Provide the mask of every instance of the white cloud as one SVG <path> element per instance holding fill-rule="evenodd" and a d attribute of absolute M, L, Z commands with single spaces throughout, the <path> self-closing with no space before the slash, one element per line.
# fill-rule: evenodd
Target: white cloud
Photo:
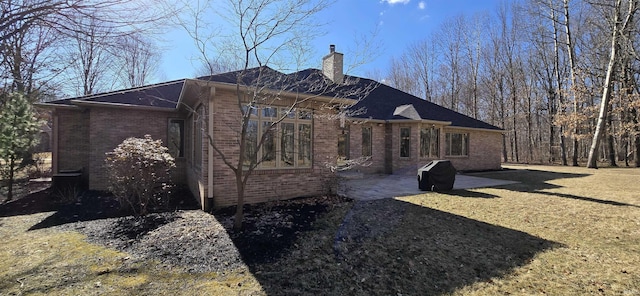
<path fill-rule="evenodd" d="M 382 0 L 379 2 L 383 3 L 387 3 L 391 5 L 398 4 L 407 4 L 411 1 L 409 0 Z"/>
<path fill-rule="evenodd" d="M 420 1 L 418 4 L 418 8 L 422 10 L 424 10 L 426 7 L 426 5 L 424 1 Z"/>

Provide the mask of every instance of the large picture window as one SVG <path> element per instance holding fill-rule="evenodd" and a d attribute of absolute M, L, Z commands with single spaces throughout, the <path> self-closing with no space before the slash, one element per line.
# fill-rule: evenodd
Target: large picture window
<path fill-rule="evenodd" d="M 279 108 L 268 106 L 260 106 L 252 110 L 246 136 L 247 140 L 245 150 L 245 166 L 255 163 L 258 168 L 296 168 L 311 167 L 312 159 L 312 111 L 304 109 Z M 264 136 L 261 148 L 257 145 Z M 277 125 L 273 123 L 281 120 Z"/>
<path fill-rule="evenodd" d="M 425 158 L 432 158 L 439 157 L 439 129 L 432 127 L 427 128 L 421 128 L 420 133 L 420 157 Z"/>
<path fill-rule="evenodd" d="M 446 143 L 445 150 L 447 156 L 468 156 L 468 133 L 446 133 Z"/>
<path fill-rule="evenodd" d="M 405 128 L 400 128 L 400 157 L 406 157 L 406 158 L 410 157 L 410 149 L 411 129 L 408 127 L 403 127 Z"/>
<path fill-rule="evenodd" d="M 367 157 L 372 156 L 372 128 L 370 127 L 363 127 L 362 130 L 362 156 L 363 156 Z"/>

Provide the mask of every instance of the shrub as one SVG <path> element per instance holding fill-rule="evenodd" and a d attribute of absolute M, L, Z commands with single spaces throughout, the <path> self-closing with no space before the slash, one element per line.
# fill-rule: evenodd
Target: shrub
<path fill-rule="evenodd" d="M 108 175 L 109 189 L 118 200 L 122 208 L 132 210 L 135 215 L 147 215 L 150 206 L 162 206 L 167 204 L 171 186 L 170 181 L 170 170 L 175 167 L 174 159 L 168 152 L 168 148 L 163 146 L 161 140 L 153 140 L 148 134 L 143 139 L 137 138 L 129 138 L 125 140 L 112 151 L 106 153 L 106 168 Z"/>

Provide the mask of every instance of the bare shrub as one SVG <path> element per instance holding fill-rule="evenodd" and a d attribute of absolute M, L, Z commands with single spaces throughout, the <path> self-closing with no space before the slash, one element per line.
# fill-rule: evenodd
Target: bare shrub
<path fill-rule="evenodd" d="M 106 153 L 106 168 L 109 180 L 109 190 L 115 195 L 123 209 L 131 209 L 135 215 L 147 215 L 150 206 L 164 206 L 169 202 L 167 192 L 172 186 L 170 182 L 170 172 L 175 166 L 174 158 L 168 153 L 168 148 L 162 145 L 161 140 L 153 140 L 149 135 L 145 135 L 144 139 L 136 138 L 129 138 L 125 140 L 112 151 Z"/>

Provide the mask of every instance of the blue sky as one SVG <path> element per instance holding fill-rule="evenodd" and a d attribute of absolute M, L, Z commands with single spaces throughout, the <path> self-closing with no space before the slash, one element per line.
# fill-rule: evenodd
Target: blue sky
<path fill-rule="evenodd" d="M 316 39 L 310 41 L 315 50 L 313 54 L 317 62 L 308 66 L 319 69 L 322 57 L 328 53 L 329 44 L 336 44 L 336 51 L 345 53 L 345 62 L 349 63 L 349 50 L 355 50 L 357 43 L 353 40 L 362 35 L 367 35 L 374 31 L 378 31 L 379 52 L 375 54 L 375 59 L 362 66 L 354 69 L 350 74 L 364 76 L 367 72 L 375 69 L 384 70 L 387 66 L 391 57 L 400 55 L 410 43 L 427 38 L 433 31 L 438 30 L 442 23 L 449 18 L 462 14 L 470 16 L 477 12 L 485 12 L 493 15 L 502 0 L 349 0 L 339 0 L 318 16 L 329 24 L 325 29 L 327 34 Z M 159 71 L 158 80 L 170 80 L 182 78 L 193 77 L 199 64 L 195 59 L 197 55 L 193 42 L 183 30 L 176 29 L 167 33 L 165 37 L 167 41 L 162 63 Z"/>

